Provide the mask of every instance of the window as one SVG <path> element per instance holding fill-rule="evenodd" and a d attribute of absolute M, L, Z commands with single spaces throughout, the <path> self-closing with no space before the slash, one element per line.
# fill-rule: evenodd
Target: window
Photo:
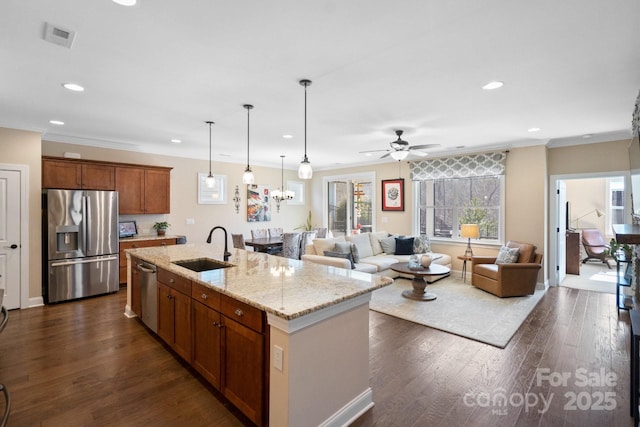
<path fill-rule="evenodd" d="M 375 206 L 375 173 L 363 173 L 341 176 L 323 177 L 325 191 L 324 193 L 326 225 L 335 237 L 355 233 L 369 231 L 373 231 L 373 226 L 375 222 L 373 206 Z"/>
<path fill-rule="evenodd" d="M 480 239 L 498 242 L 502 241 L 504 185 L 504 175 L 485 176 L 460 178 L 431 179 L 414 182 L 416 199 L 418 233 L 427 235 L 434 238 L 458 240 L 459 236 L 460 224 L 470 223 L 479 224 Z"/>
<path fill-rule="evenodd" d="M 625 201 L 624 192 L 624 181 L 623 177 L 617 177 L 615 178 L 611 178 L 607 180 L 608 196 L 609 205 L 607 207 L 608 211 L 606 216 L 607 220 L 607 230 L 612 230 L 612 224 L 624 224 L 625 220 L 624 201 Z"/>

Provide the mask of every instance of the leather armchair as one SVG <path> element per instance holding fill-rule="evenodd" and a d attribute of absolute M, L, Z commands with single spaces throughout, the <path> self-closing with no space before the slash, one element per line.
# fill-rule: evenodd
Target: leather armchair
<path fill-rule="evenodd" d="M 534 294 L 539 271 L 541 268 L 542 254 L 536 253 L 536 245 L 511 241 L 506 246 L 512 248 L 519 248 L 519 255 L 516 263 L 495 264 L 496 257 L 472 256 L 472 285 L 500 297 L 522 296 Z"/>

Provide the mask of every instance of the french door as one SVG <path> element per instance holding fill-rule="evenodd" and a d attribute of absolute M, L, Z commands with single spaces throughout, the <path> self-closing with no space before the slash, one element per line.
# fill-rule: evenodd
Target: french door
<path fill-rule="evenodd" d="M 328 228 L 335 237 L 355 233 L 373 231 L 375 208 L 375 173 L 344 176 L 325 177 L 325 195 L 324 193 L 326 222 Z"/>

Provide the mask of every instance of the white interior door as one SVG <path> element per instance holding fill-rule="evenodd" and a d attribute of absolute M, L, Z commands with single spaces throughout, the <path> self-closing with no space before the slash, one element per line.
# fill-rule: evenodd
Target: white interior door
<path fill-rule="evenodd" d="M 20 277 L 21 255 L 20 228 L 20 171 L 0 170 L 0 289 L 4 290 L 3 305 L 8 309 L 20 308 L 20 293 L 21 281 Z"/>
<path fill-rule="evenodd" d="M 558 204 L 556 209 L 557 215 L 556 217 L 557 231 L 556 237 L 557 241 L 557 259 L 558 265 L 556 270 L 557 274 L 556 284 L 561 284 L 566 275 L 566 234 L 567 230 L 566 217 L 567 212 L 566 199 L 566 183 L 563 181 L 558 181 L 557 190 L 557 200 Z"/>

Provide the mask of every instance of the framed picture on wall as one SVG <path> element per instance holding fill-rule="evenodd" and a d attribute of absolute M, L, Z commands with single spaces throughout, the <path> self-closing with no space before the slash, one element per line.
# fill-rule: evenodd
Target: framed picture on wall
<path fill-rule="evenodd" d="M 404 211 L 404 179 L 400 179 L 386 180 L 382 180 L 382 211 Z"/>
<path fill-rule="evenodd" d="M 268 186 L 264 185 L 256 185 L 252 184 L 247 186 L 247 222 L 256 222 L 271 221 L 270 196 L 270 192 Z"/>

